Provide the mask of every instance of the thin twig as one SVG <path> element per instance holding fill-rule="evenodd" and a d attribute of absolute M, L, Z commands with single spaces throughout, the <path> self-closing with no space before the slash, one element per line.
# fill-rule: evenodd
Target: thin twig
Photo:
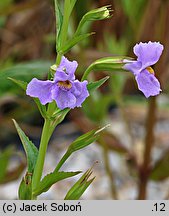
<path fill-rule="evenodd" d="M 138 197 L 139 200 L 143 200 L 146 199 L 147 187 L 147 185 L 149 177 L 150 170 L 151 154 L 154 142 L 154 130 L 156 119 L 156 112 L 157 108 L 156 101 L 156 97 L 152 97 L 149 102 L 148 114 L 146 124 L 147 122 L 146 129 L 145 145 L 144 156 L 144 160 L 142 165 L 140 168 L 139 190 Z"/>
<path fill-rule="evenodd" d="M 100 138 L 100 142 L 103 148 L 103 156 L 105 167 L 106 172 L 108 177 L 109 177 L 111 192 L 112 198 L 116 200 L 118 199 L 117 190 L 116 191 L 115 180 L 114 175 L 110 165 L 109 156 L 109 151 L 108 147 L 105 142 L 102 138 Z"/>

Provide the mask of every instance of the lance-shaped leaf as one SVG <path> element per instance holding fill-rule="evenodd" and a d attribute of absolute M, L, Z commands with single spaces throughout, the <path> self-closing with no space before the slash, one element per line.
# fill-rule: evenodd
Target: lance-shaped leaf
<path fill-rule="evenodd" d="M 104 6 L 100 8 L 94 9 L 86 13 L 82 18 L 77 28 L 75 35 L 79 35 L 80 34 L 83 27 L 86 22 L 90 21 L 101 20 L 106 19 L 111 17 L 111 14 L 110 14 L 112 10 L 111 9 L 111 5 L 107 5 L 109 6 Z"/>
<path fill-rule="evenodd" d="M 88 91 L 91 92 L 97 89 L 105 83 L 109 78 L 109 76 L 107 76 L 99 80 L 94 82 L 90 82 L 87 86 Z"/>
<path fill-rule="evenodd" d="M 57 32 L 56 37 L 56 49 L 57 51 L 57 47 L 61 46 L 60 45 L 60 34 L 63 21 L 63 16 L 59 5 L 58 0 L 55 0 L 55 9 L 56 23 L 56 28 Z"/>
<path fill-rule="evenodd" d="M 123 69 L 124 64 L 125 66 L 124 60 L 130 60 L 132 59 L 127 57 L 121 56 L 117 56 L 119 57 L 107 57 L 99 59 L 94 62 L 88 67 L 84 73 L 83 78 L 82 76 L 82 81 L 86 80 L 87 78 L 87 77 L 92 70 L 101 70 L 112 71 L 116 69 L 116 70 L 119 69 Z"/>
<path fill-rule="evenodd" d="M 89 132 L 79 137 L 73 142 L 71 144 L 68 148 L 66 152 L 63 156 L 58 164 L 55 169 L 55 172 L 58 172 L 61 167 L 70 156 L 73 152 L 77 151 L 89 145 L 98 139 L 99 136 L 102 131 L 110 125 L 108 125 L 99 129 L 96 129 L 92 130 Z"/>
<path fill-rule="evenodd" d="M 33 194 L 37 196 L 37 195 L 41 195 L 40 194 L 47 191 L 51 186 L 57 182 L 67 178 L 72 177 L 82 172 L 79 171 L 77 172 L 54 172 L 49 174 L 45 176 L 39 184 L 37 188 L 33 192 Z"/>
<path fill-rule="evenodd" d="M 9 77 L 7 78 L 16 84 L 20 87 L 25 91 L 26 91 L 27 86 L 27 82 L 19 80 Z"/>
<path fill-rule="evenodd" d="M 41 114 L 45 119 L 46 115 L 46 109 L 45 105 L 42 105 L 39 100 L 38 98 L 33 98 Z M 9 77 L 7 78 L 16 84 L 20 87 L 25 91 L 26 91 L 27 86 L 27 82 L 26 82 L 19 80 Z"/>
<path fill-rule="evenodd" d="M 64 47 L 58 47 L 57 51 L 63 54 L 65 54 L 67 52 L 74 46 L 81 41 L 90 36 L 94 34 L 93 32 L 91 33 L 89 33 L 76 36 L 71 39 L 65 44 L 64 43 Z"/>
<path fill-rule="evenodd" d="M 71 188 L 67 193 L 64 199 L 67 200 L 78 200 L 83 194 L 93 181 L 95 178 L 94 176 L 93 178 L 89 180 L 90 175 L 91 177 L 92 172 L 92 168 L 91 168 L 87 170 L 82 176 Z"/>
<path fill-rule="evenodd" d="M 27 156 L 28 171 L 29 173 L 33 173 L 33 172 L 36 162 L 38 154 L 38 150 L 35 145 L 31 142 L 22 130 L 14 119 L 13 120 L 14 124 L 17 130 L 17 131 L 22 143 Z"/>
<path fill-rule="evenodd" d="M 70 3 L 70 10 L 69 8 L 70 12 L 71 13 L 77 1 L 78 0 L 71 0 Z"/>
<path fill-rule="evenodd" d="M 169 151 L 166 151 L 164 155 L 156 162 L 152 170 L 150 175 L 150 179 L 156 181 L 160 181 L 165 179 L 169 177 Z"/>

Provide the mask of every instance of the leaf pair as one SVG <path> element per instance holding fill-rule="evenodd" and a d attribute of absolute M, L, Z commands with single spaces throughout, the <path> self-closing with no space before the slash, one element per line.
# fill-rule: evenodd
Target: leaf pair
<path fill-rule="evenodd" d="M 34 144 L 31 142 L 19 126 L 15 120 L 13 120 L 19 136 L 23 145 L 24 149 L 26 153 L 27 159 L 27 163 L 28 165 L 27 170 L 28 170 L 25 176 L 22 180 L 19 189 L 19 199 L 32 199 L 32 196 L 36 196 L 46 191 L 55 183 L 66 178 L 67 178 L 71 177 L 80 173 L 81 172 L 55 172 L 51 173 L 44 177 L 38 186 L 35 191 L 32 191 L 32 178 L 38 155 L 38 151 Z"/>

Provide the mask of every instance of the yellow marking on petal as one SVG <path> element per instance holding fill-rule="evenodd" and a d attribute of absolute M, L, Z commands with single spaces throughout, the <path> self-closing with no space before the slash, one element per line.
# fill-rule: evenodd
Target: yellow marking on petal
<path fill-rule="evenodd" d="M 154 71 L 152 67 L 148 67 L 145 69 L 147 69 L 149 73 L 154 74 Z"/>
<path fill-rule="evenodd" d="M 66 81 L 60 81 L 58 82 L 58 86 L 68 89 L 70 89 L 72 86 L 71 82 L 68 80 Z"/>

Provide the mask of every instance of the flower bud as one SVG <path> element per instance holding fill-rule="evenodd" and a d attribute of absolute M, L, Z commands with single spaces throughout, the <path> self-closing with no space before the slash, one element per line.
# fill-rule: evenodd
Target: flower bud
<path fill-rule="evenodd" d="M 102 70 L 111 71 L 119 69 L 123 69 L 124 64 L 125 66 L 124 59 L 129 61 L 130 60 L 131 62 L 132 58 L 130 58 L 122 56 L 117 56 L 119 57 L 107 57 L 99 59 L 94 62 L 88 67 L 84 73 L 83 78 L 82 76 L 82 80 L 85 80 L 89 74 L 92 70 Z"/>
<path fill-rule="evenodd" d="M 85 21 L 89 21 L 98 20 L 106 19 L 111 17 L 110 12 L 112 11 L 110 7 L 111 6 L 103 6 L 103 7 L 92 10 L 88 12 L 84 15 L 83 19 L 85 19 Z"/>
<path fill-rule="evenodd" d="M 101 20 L 109 18 L 113 15 L 109 14 L 112 12 L 110 5 L 106 6 L 104 6 L 100 8 L 94 9 L 86 13 L 82 18 L 80 22 L 76 31 L 75 35 L 78 35 L 80 33 L 83 26 L 87 21 L 90 21 Z"/>

